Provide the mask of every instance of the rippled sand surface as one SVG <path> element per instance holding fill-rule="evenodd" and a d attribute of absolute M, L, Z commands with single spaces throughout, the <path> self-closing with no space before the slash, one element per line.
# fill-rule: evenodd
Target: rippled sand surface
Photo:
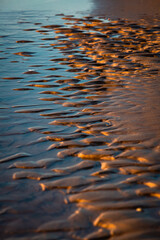
<path fill-rule="evenodd" d="M 0 180 L 1 189 L 0 230 L 1 239 L 18 239 L 22 240 L 31 239 L 82 239 L 86 240 L 101 239 L 121 240 L 144 239 L 160 239 L 160 140 L 160 114 L 160 82 L 160 24 L 156 19 L 149 23 L 144 20 L 138 22 L 121 19 L 114 21 L 96 17 L 86 16 L 68 16 L 61 14 L 44 18 L 29 12 L 17 17 L 13 12 L 9 23 L 6 14 L 0 16 L 4 23 L 3 28 L 4 34 L 0 37 L 1 53 L 1 99 L 0 118 L 1 152 L 0 165 L 1 169 Z"/>

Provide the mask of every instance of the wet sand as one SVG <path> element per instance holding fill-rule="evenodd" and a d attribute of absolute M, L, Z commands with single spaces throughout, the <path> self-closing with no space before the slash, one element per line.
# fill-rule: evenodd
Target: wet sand
<path fill-rule="evenodd" d="M 158 18 L 160 17 L 160 13 L 159 8 L 160 10 L 160 4 L 159 0 L 152 0 L 154 1 L 148 0 L 136 0 L 132 1 L 124 0 L 92 0 L 94 4 L 93 7 L 93 13 L 96 15 L 107 16 L 113 19 L 124 18 L 131 20 L 147 19 L 148 21 L 152 21 L 153 18 Z"/>
<path fill-rule="evenodd" d="M 1 81 L 0 134 L 1 138 L 0 177 L 1 194 L 0 199 L 0 233 L 1 239 L 17 239 L 21 240 L 34 239 L 62 239 L 71 240 L 112 239 L 110 240 L 154 239 L 158 240 L 160 236 L 160 167 L 159 163 L 160 149 L 160 103 L 160 23 L 158 17 L 140 19 L 140 15 L 133 20 L 124 16 L 120 19 L 104 15 L 98 11 L 98 5 L 94 4 L 90 10 L 91 15 L 78 12 L 73 15 L 69 14 L 67 7 L 63 6 L 67 12 L 60 13 L 57 6 L 55 13 L 45 10 L 41 12 L 28 10 L 20 12 L 1 13 L 0 21 L 3 22 L 0 41 L 1 47 Z"/>

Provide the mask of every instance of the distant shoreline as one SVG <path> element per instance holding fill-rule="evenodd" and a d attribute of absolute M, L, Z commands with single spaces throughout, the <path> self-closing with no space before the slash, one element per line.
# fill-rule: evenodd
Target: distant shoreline
<path fill-rule="evenodd" d="M 87 15 L 100 16 L 113 19 L 114 20 L 121 18 L 132 20 L 138 20 L 143 18 L 147 20 L 160 19 L 160 0 L 133 0 L 135 1 L 127 0 L 80 0 L 82 1 L 76 0 L 45 0 L 47 1 L 39 0 L 29 0 L 25 2 L 20 0 L 0 0 L 0 12 L 8 12 L 38 11 L 36 12 L 44 11 L 48 11 L 52 12 L 56 14 L 80 14 Z"/>

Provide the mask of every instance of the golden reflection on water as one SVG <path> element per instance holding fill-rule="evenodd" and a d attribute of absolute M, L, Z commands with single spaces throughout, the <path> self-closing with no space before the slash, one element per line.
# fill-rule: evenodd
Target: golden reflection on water
<path fill-rule="evenodd" d="M 57 35 L 53 38 L 37 39 L 47 43 L 43 46 L 49 62 L 40 64 L 33 60 L 35 52 L 25 51 L 13 52 L 18 58 L 27 57 L 32 62 L 27 71 L 21 71 L 26 81 L 22 84 L 18 83 L 14 89 L 17 94 L 28 92 L 27 101 L 35 94 L 37 104 L 28 104 L 11 106 L 14 110 L 14 116 L 22 116 L 22 132 L 26 136 L 21 138 L 16 146 L 18 153 L 7 157 L 1 158 L 0 163 L 4 163 L 4 169 L 14 181 L 4 190 L 14 198 L 10 203 L 7 197 L 0 213 L 7 224 L 1 232 L 4 237 L 12 237 L 23 239 L 86 239 L 144 239 L 148 237 L 152 239 L 158 239 L 160 234 L 159 189 L 159 174 L 160 170 L 159 159 L 159 82 L 159 22 L 154 20 L 152 25 L 143 20 L 138 23 L 127 20 L 108 21 L 91 17 L 62 16 L 63 25 L 41 25 L 42 31 L 35 29 L 35 34 L 43 34 L 43 29 Z M 27 40 L 16 40 L 18 44 L 35 44 Z M 3 80 L 7 81 L 24 79 L 5 76 Z M 44 76 L 43 72 L 50 71 L 54 74 Z M 26 221 L 34 219 L 24 228 Z M 10 140 L 11 134 L 9 131 L 8 136 L 6 142 Z M 18 193 L 24 188 L 24 196 Z M 15 223 L 9 218 L 18 219 Z M 31 126 L 33 122 L 37 123 L 35 127 Z M 20 152 L 21 149 L 26 149 L 26 152 Z M 58 51 L 58 57 L 53 55 Z M 25 119 L 29 120 L 27 127 Z M 17 134 L 15 128 L 12 134 Z M 17 194 L 10 193 L 10 189 Z M 49 51 L 53 52 L 48 57 Z M 47 88 L 43 92 L 42 88 Z M 18 181 L 23 181 L 18 185 Z M 23 220 L 21 224 L 19 219 Z M 28 150 L 31 154 L 27 154 Z"/>

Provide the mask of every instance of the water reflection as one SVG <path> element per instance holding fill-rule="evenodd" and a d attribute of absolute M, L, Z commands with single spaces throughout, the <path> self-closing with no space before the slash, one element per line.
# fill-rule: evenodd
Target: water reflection
<path fill-rule="evenodd" d="M 44 0 L 46 1 L 40 0 L 30 0 L 22 2 L 21 0 L 1 0 L 0 3 L 0 11 L 45 11 L 51 11 L 55 13 L 59 13 L 72 14 L 79 12 L 85 12 L 90 11 L 91 7 L 92 9 L 92 4 L 91 0 L 80 0 L 82 1 L 74 0 Z"/>
<path fill-rule="evenodd" d="M 1 153 L 0 164 L 1 168 L 0 181 L 1 188 L 0 233 L 2 239 L 63 239 L 70 240 L 85 239 L 89 240 L 94 239 L 143 239 L 147 237 L 151 239 L 159 239 L 160 216 L 159 211 L 160 196 L 159 185 L 160 176 L 159 155 L 160 151 L 159 134 L 159 40 L 160 35 L 158 21 L 154 20 L 151 24 L 146 21 L 131 21 L 127 20 L 109 21 L 102 18 L 80 15 L 70 16 L 62 14 L 54 15 L 52 11 L 29 11 L 0 14 L 1 25 L 4 31 L 0 39 L 2 65 L 0 86 L 1 90 L 1 98 L 0 119 Z"/>

